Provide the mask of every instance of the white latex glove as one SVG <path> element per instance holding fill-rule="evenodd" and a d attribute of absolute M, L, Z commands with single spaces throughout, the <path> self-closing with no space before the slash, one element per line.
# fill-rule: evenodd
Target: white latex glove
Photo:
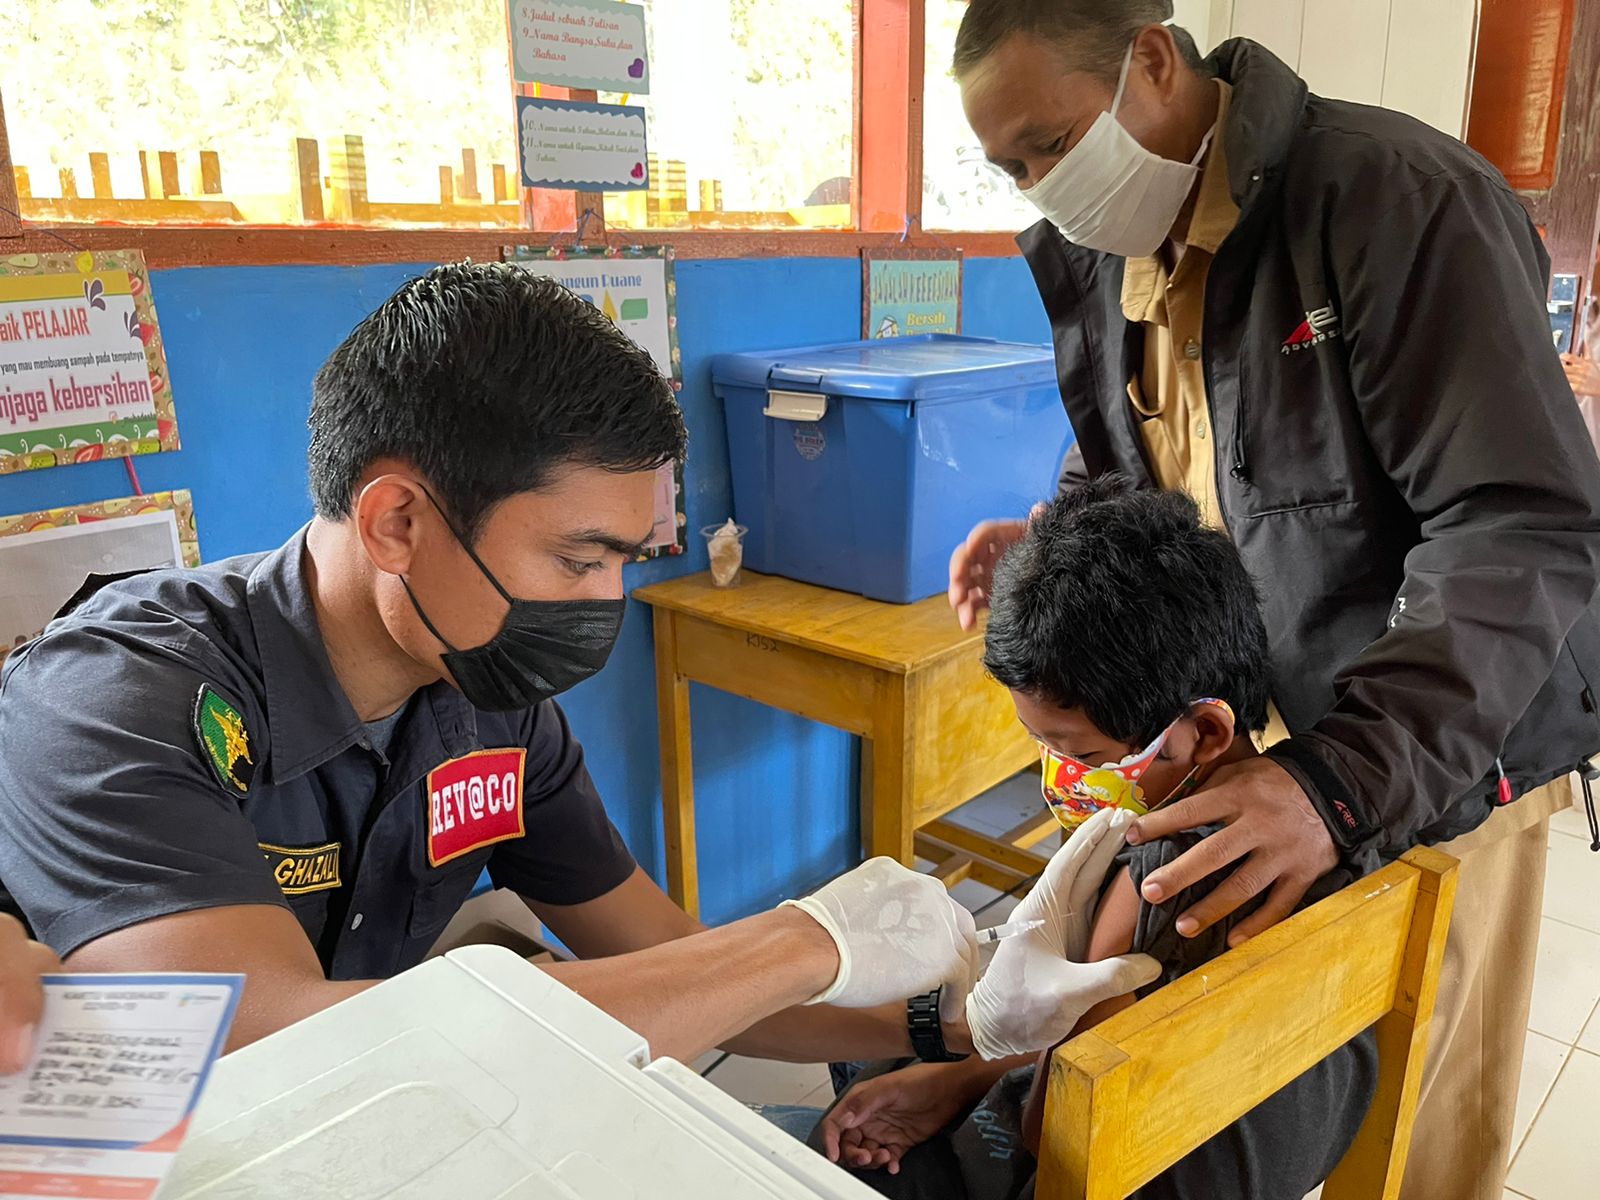
<path fill-rule="evenodd" d="M 948 1018 L 960 1013 L 976 976 L 978 949 L 972 915 L 951 897 L 942 882 L 909 869 L 886 857 L 874 858 L 803 899 L 784 902 L 810 915 L 830 933 L 839 952 L 840 968 L 833 984 L 806 1003 L 827 1003 L 845 1007 L 870 1007 L 916 996 L 944 985 L 940 1012 Z"/>
<path fill-rule="evenodd" d="M 986 1060 L 1036 1052 L 1065 1039 L 1085 1012 L 1102 1001 L 1126 994 L 1158 978 L 1160 966 L 1146 955 L 1132 955 L 1083 964 L 1098 898 L 1115 856 L 1124 845 L 1126 828 L 1136 817 L 1125 809 L 1103 809 L 1081 826 L 1051 859 L 1039 881 L 1009 918 L 1008 923 L 1043 920 L 1042 927 L 1000 942 L 988 968 L 967 999 L 966 1013 L 974 1048 Z"/>

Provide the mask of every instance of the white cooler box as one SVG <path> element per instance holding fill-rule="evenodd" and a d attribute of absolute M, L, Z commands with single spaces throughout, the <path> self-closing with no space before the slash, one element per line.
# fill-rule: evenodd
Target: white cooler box
<path fill-rule="evenodd" d="M 388 1197 L 410 1200 L 719 1200 L 815 1198 L 870 1200 L 874 1193 L 674 1060 L 651 1060 L 644 1039 L 506 949 L 474 945 L 436 959 L 218 1062 L 161 1200 L 364 1200 Z"/>

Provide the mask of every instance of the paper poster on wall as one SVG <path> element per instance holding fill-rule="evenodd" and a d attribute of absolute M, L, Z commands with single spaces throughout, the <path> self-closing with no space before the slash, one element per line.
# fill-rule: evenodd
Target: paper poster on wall
<path fill-rule="evenodd" d="M 863 250 L 863 338 L 878 339 L 929 333 L 959 334 L 961 327 L 962 251 L 915 248 Z"/>
<path fill-rule="evenodd" d="M 191 494 L 185 489 L 8 516 L 0 516 L 0 662 L 15 647 L 39 635 L 58 610 L 77 592 L 88 576 L 164 567 L 201 565 Z"/>
<path fill-rule="evenodd" d="M 520 83 L 545 83 L 574 88 L 645 95 L 650 91 L 645 10 L 641 5 L 618 3 L 613 0 L 508 0 L 514 79 Z"/>
<path fill-rule="evenodd" d="M 519 152 L 523 186 L 597 192 L 641 190 L 649 186 L 645 111 L 637 107 L 518 97 Z"/>
<path fill-rule="evenodd" d="M 639 246 L 592 251 L 577 247 L 540 248 L 507 246 L 504 257 L 519 267 L 556 280 L 599 309 L 653 358 L 659 370 L 681 392 L 682 370 L 677 335 L 676 298 L 672 248 L 663 246 Z M 655 534 L 645 556 L 685 553 L 687 545 L 682 463 L 663 465 L 657 477 Z"/>
<path fill-rule="evenodd" d="M 180 448 L 167 368 L 143 253 L 128 250 L 49 253 L 0 257 L 0 474 Z"/>

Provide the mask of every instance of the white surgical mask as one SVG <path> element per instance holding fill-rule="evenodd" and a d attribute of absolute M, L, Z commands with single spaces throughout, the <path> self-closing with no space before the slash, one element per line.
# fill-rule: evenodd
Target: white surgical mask
<path fill-rule="evenodd" d="M 1171 161 L 1144 148 L 1116 118 L 1130 74 L 1133 48 L 1130 44 L 1110 111 L 1101 114 L 1080 141 L 1042 178 L 1021 193 L 1072 243 L 1124 258 L 1152 256 L 1167 238 L 1200 172 L 1199 164 L 1213 136 L 1208 133 L 1191 163 Z"/>

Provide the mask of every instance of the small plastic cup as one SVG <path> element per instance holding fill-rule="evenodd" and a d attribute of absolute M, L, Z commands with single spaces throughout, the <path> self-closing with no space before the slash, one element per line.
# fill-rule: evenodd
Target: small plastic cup
<path fill-rule="evenodd" d="M 725 588 L 739 586 L 742 562 L 742 542 L 748 531 L 746 527 L 736 524 L 730 532 L 726 524 L 702 527 L 701 534 L 707 539 L 710 562 L 710 571 L 714 587 Z"/>

